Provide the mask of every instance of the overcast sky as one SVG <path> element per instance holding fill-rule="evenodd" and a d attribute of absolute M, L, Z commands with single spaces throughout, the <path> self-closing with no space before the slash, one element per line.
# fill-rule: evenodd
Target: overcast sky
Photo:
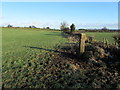
<path fill-rule="evenodd" d="M 9 24 L 11 24 L 14 26 L 25 26 L 34 25 L 38 27 L 48 27 L 46 26 L 53 28 L 59 28 L 61 22 L 66 21 L 70 26 L 73 22 L 75 24 L 77 28 L 101 28 L 106 26 L 107 27 L 112 29 L 113 28 L 118 28 L 118 3 L 116 2 L 3 2 L 2 5 L 2 15 L 0 18 L 2 19 L 2 23 L 0 23 L 1 25 L 5 26 Z"/>

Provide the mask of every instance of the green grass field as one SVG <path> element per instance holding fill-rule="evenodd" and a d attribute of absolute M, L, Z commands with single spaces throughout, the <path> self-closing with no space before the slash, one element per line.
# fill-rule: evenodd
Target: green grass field
<path fill-rule="evenodd" d="M 66 38 L 63 38 L 60 31 L 53 31 L 34 29 L 27 29 L 21 28 L 17 29 L 11 28 L 3 28 L 2 33 L 2 43 L 3 49 L 2 56 L 2 75 L 3 87 L 9 88 L 20 87 L 25 87 L 25 86 L 33 88 L 44 87 L 44 85 L 38 81 L 40 81 L 41 80 L 38 80 L 43 77 L 39 75 L 40 69 L 42 67 L 42 63 L 40 66 L 40 63 L 50 58 L 49 53 L 53 51 L 50 51 L 56 49 L 54 48 L 65 43 L 66 42 L 67 42 Z M 113 42 L 112 35 L 115 33 L 87 33 L 87 35 L 93 35 L 98 40 L 102 40 L 104 36 L 105 37 L 110 41 L 108 42 L 112 43 Z M 39 79 L 38 78 L 39 76 Z"/>
<path fill-rule="evenodd" d="M 87 32 L 87 34 L 86 32 L 87 36 L 94 36 L 95 39 L 99 41 L 103 41 L 104 38 L 108 39 L 109 43 L 114 43 L 114 39 L 112 38 L 114 34 L 115 36 L 116 32 Z"/>
<path fill-rule="evenodd" d="M 61 33 L 57 31 L 41 31 L 37 29 L 31 30 L 33 29 L 27 29 L 29 30 L 24 29 L 20 29 L 16 30 L 12 28 L 11 29 L 5 28 L 4 27 L 2 32 L 3 38 L 2 42 L 3 50 L 2 55 L 3 53 L 2 62 L 2 70 L 3 86 L 6 87 L 16 87 L 25 86 L 22 84 L 25 84 L 26 80 L 31 80 L 27 82 L 32 88 L 32 86 L 35 81 L 36 85 L 33 87 L 37 87 L 41 85 L 36 86 L 38 81 L 36 80 L 37 74 L 39 71 L 40 73 L 40 68 L 43 66 L 39 64 L 46 59 L 49 59 L 49 55 L 50 49 L 54 49 L 58 45 L 66 42 L 66 39 L 61 37 Z M 32 70 L 36 72 L 36 73 L 34 77 Z M 30 79 L 27 79 L 28 78 Z"/>

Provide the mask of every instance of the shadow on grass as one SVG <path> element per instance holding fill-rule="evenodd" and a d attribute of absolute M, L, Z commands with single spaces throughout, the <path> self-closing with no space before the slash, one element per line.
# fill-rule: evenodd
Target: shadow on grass
<path fill-rule="evenodd" d="M 58 33 L 59 32 L 52 32 L 52 34 L 44 34 L 44 35 L 57 36 L 62 36 L 63 38 L 67 38 L 69 35 L 62 32 Z"/>
<path fill-rule="evenodd" d="M 71 54 L 73 53 L 67 53 L 69 52 L 62 51 L 51 49 L 47 49 L 38 47 L 32 46 L 22 46 L 26 48 L 36 49 L 43 50 L 51 52 L 60 53 L 62 56 L 71 58 L 72 59 L 76 58 L 76 55 Z"/>
<path fill-rule="evenodd" d="M 32 46 L 22 46 L 28 48 L 29 48 L 42 50 L 48 51 L 52 52 L 50 51 L 61 53 L 60 51 L 55 50 L 51 49 L 47 49 L 38 47 Z"/>
<path fill-rule="evenodd" d="M 43 34 L 45 35 L 56 36 L 62 36 L 59 34 Z"/>

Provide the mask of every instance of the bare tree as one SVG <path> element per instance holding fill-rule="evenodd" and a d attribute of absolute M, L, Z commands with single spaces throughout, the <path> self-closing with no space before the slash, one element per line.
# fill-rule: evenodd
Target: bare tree
<path fill-rule="evenodd" d="M 65 30 L 63 29 L 67 28 L 68 24 L 66 22 L 62 22 L 60 28 L 61 30 Z"/>

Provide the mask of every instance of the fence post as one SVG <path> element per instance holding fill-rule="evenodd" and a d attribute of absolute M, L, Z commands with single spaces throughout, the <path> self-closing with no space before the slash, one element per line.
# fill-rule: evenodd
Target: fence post
<path fill-rule="evenodd" d="M 80 35 L 79 46 L 79 53 L 81 54 L 85 52 L 85 47 L 86 35 L 85 33 L 81 33 Z"/>

